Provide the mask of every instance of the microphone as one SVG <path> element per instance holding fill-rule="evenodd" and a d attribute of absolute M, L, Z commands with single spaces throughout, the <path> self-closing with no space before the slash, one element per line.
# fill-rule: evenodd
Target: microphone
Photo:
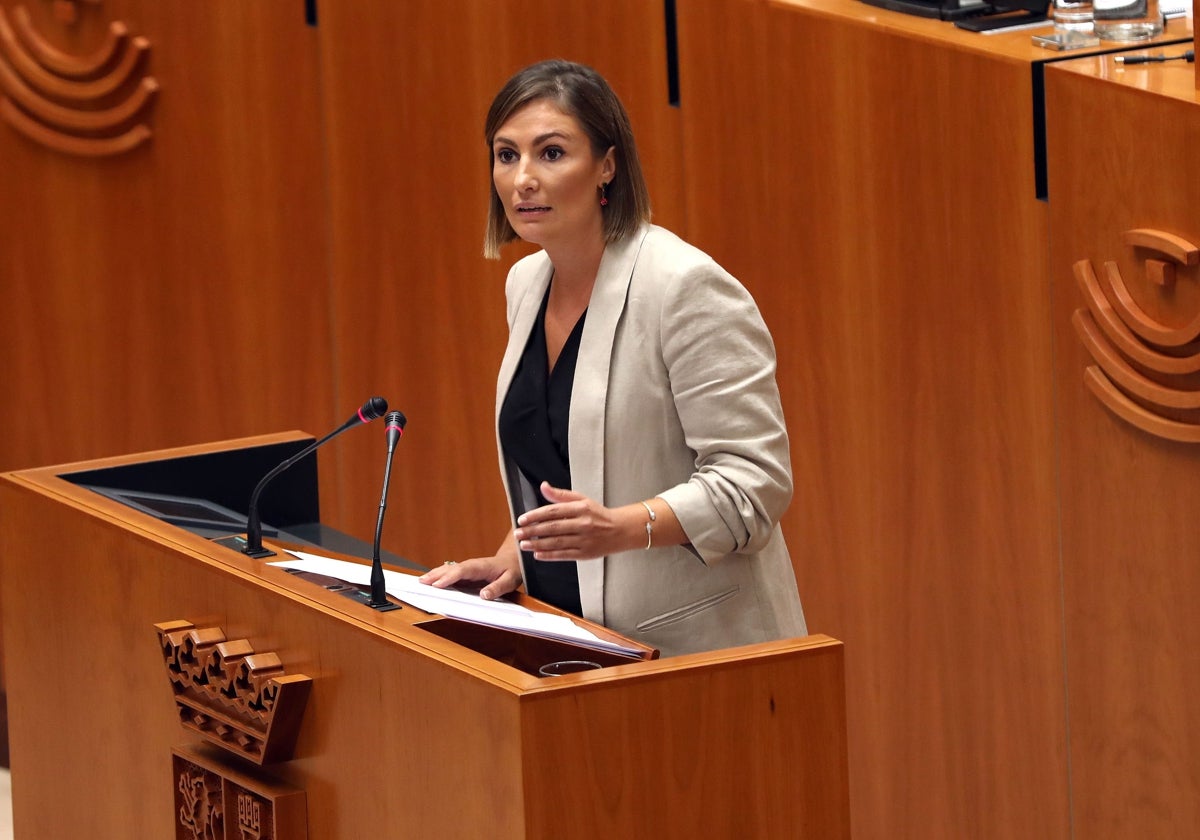
<path fill-rule="evenodd" d="M 388 601 L 386 594 L 384 575 L 381 562 L 381 537 L 390 480 L 390 476 L 395 448 L 402 435 L 407 421 L 403 413 L 399 411 L 393 411 L 388 413 L 385 419 L 385 431 L 387 451 L 383 484 L 374 540 L 371 575 L 370 579 L 371 593 L 368 605 L 379 611 L 386 611 L 401 609 L 400 605 Z"/>
<path fill-rule="evenodd" d="M 368 399 L 356 413 L 336 429 L 277 466 L 264 476 L 255 488 L 250 498 L 245 546 L 241 549 L 242 553 L 255 558 L 274 556 L 275 552 L 264 548 L 262 544 L 262 526 L 258 506 L 259 498 L 264 488 L 271 480 L 333 438 L 352 427 L 367 423 L 383 415 L 387 410 L 387 401 L 381 397 L 376 396 Z"/>

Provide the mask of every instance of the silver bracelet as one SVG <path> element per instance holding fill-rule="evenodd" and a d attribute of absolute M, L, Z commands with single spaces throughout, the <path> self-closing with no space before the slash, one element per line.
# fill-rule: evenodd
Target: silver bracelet
<path fill-rule="evenodd" d="M 648 513 L 649 519 L 645 525 L 647 539 L 646 550 L 650 549 L 652 545 L 653 524 L 656 520 L 656 513 L 645 500 L 641 503 Z"/>

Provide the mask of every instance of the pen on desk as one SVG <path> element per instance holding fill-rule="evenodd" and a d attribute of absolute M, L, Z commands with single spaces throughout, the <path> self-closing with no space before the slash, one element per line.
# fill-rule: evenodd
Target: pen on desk
<path fill-rule="evenodd" d="M 1189 50 L 1183 53 L 1169 56 L 1165 55 L 1134 55 L 1128 56 L 1120 55 L 1115 57 L 1115 62 L 1119 64 L 1131 65 L 1183 59 L 1190 63 L 1195 61 L 1194 50 Z"/>

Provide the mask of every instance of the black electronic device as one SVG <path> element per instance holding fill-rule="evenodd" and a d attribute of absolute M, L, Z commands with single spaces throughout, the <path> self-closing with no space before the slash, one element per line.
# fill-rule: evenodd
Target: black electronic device
<path fill-rule="evenodd" d="M 955 20 L 980 14 L 986 11 L 991 5 L 983 0 L 862 0 L 866 4 L 889 10 L 922 17 L 946 20 Z"/>
<path fill-rule="evenodd" d="M 985 32 L 1036 23 L 1047 19 L 1050 4 L 1049 0 L 862 0 L 866 4 L 902 13 L 954 22 L 955 26 L 970 31 Z"/>
<path fill-rule="evenodd" d="M 316 456 L 312 451 L 313 438 L 307 437 L 183 455 L 176 455 L 63 474 L 63 479 L 164 522 L 242 553 L 240 546 L 229 546 L 230 536 L 245 543 L 240 533 L 246 526 L 248 502 L 256 483 L 265 472 L 305 451 L 311 454 L 300 458 L 290 470 L 289 481 L 277 483 L 262 496 L 261 524 L 269 521 L 262 534 L 286 543 L 363 558 L 371 558 L 371 546 L 321 522 Z M 381 560 L 397 567 L 423 572 L 425 567 L 385 550 Z"/>
<path fill-rule="evenodd" d="M 975 15 L 953 21 L 956 27 L 972 32 L 988 32 L 1048 22 L 1049 4 L 1048 0 L 999 0 L 988 4 L 988 8 Z"/>

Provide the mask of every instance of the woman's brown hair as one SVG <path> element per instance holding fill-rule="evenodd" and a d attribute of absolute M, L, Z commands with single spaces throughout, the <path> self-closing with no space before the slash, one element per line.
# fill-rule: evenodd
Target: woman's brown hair
<path fill-rule="evenodd" d="M 615 149 L 615 176 L 607 187 L 603 229 L 606 242 L 615 242 L 629 235 L 650 218 L 650 199 L 640 164 L 629 118 L 621 102 L 606 81 L 593 69 L 584 65 L 560 60 L 548 60 L 526 67 L 510 78 L 493 100 L 485 122 L 485 135 L 489 156 L 489 183 L 494 162 L 493 143 L 497 132 L 518 110 L 535 101 L 548 100 L 581 124 L 596 155 L 603 156 L 609 148 Z M 493 184 L 491 188 L 484 251 L 486 258 L 498 259 L 501 246 L 517 238 Z"/>

